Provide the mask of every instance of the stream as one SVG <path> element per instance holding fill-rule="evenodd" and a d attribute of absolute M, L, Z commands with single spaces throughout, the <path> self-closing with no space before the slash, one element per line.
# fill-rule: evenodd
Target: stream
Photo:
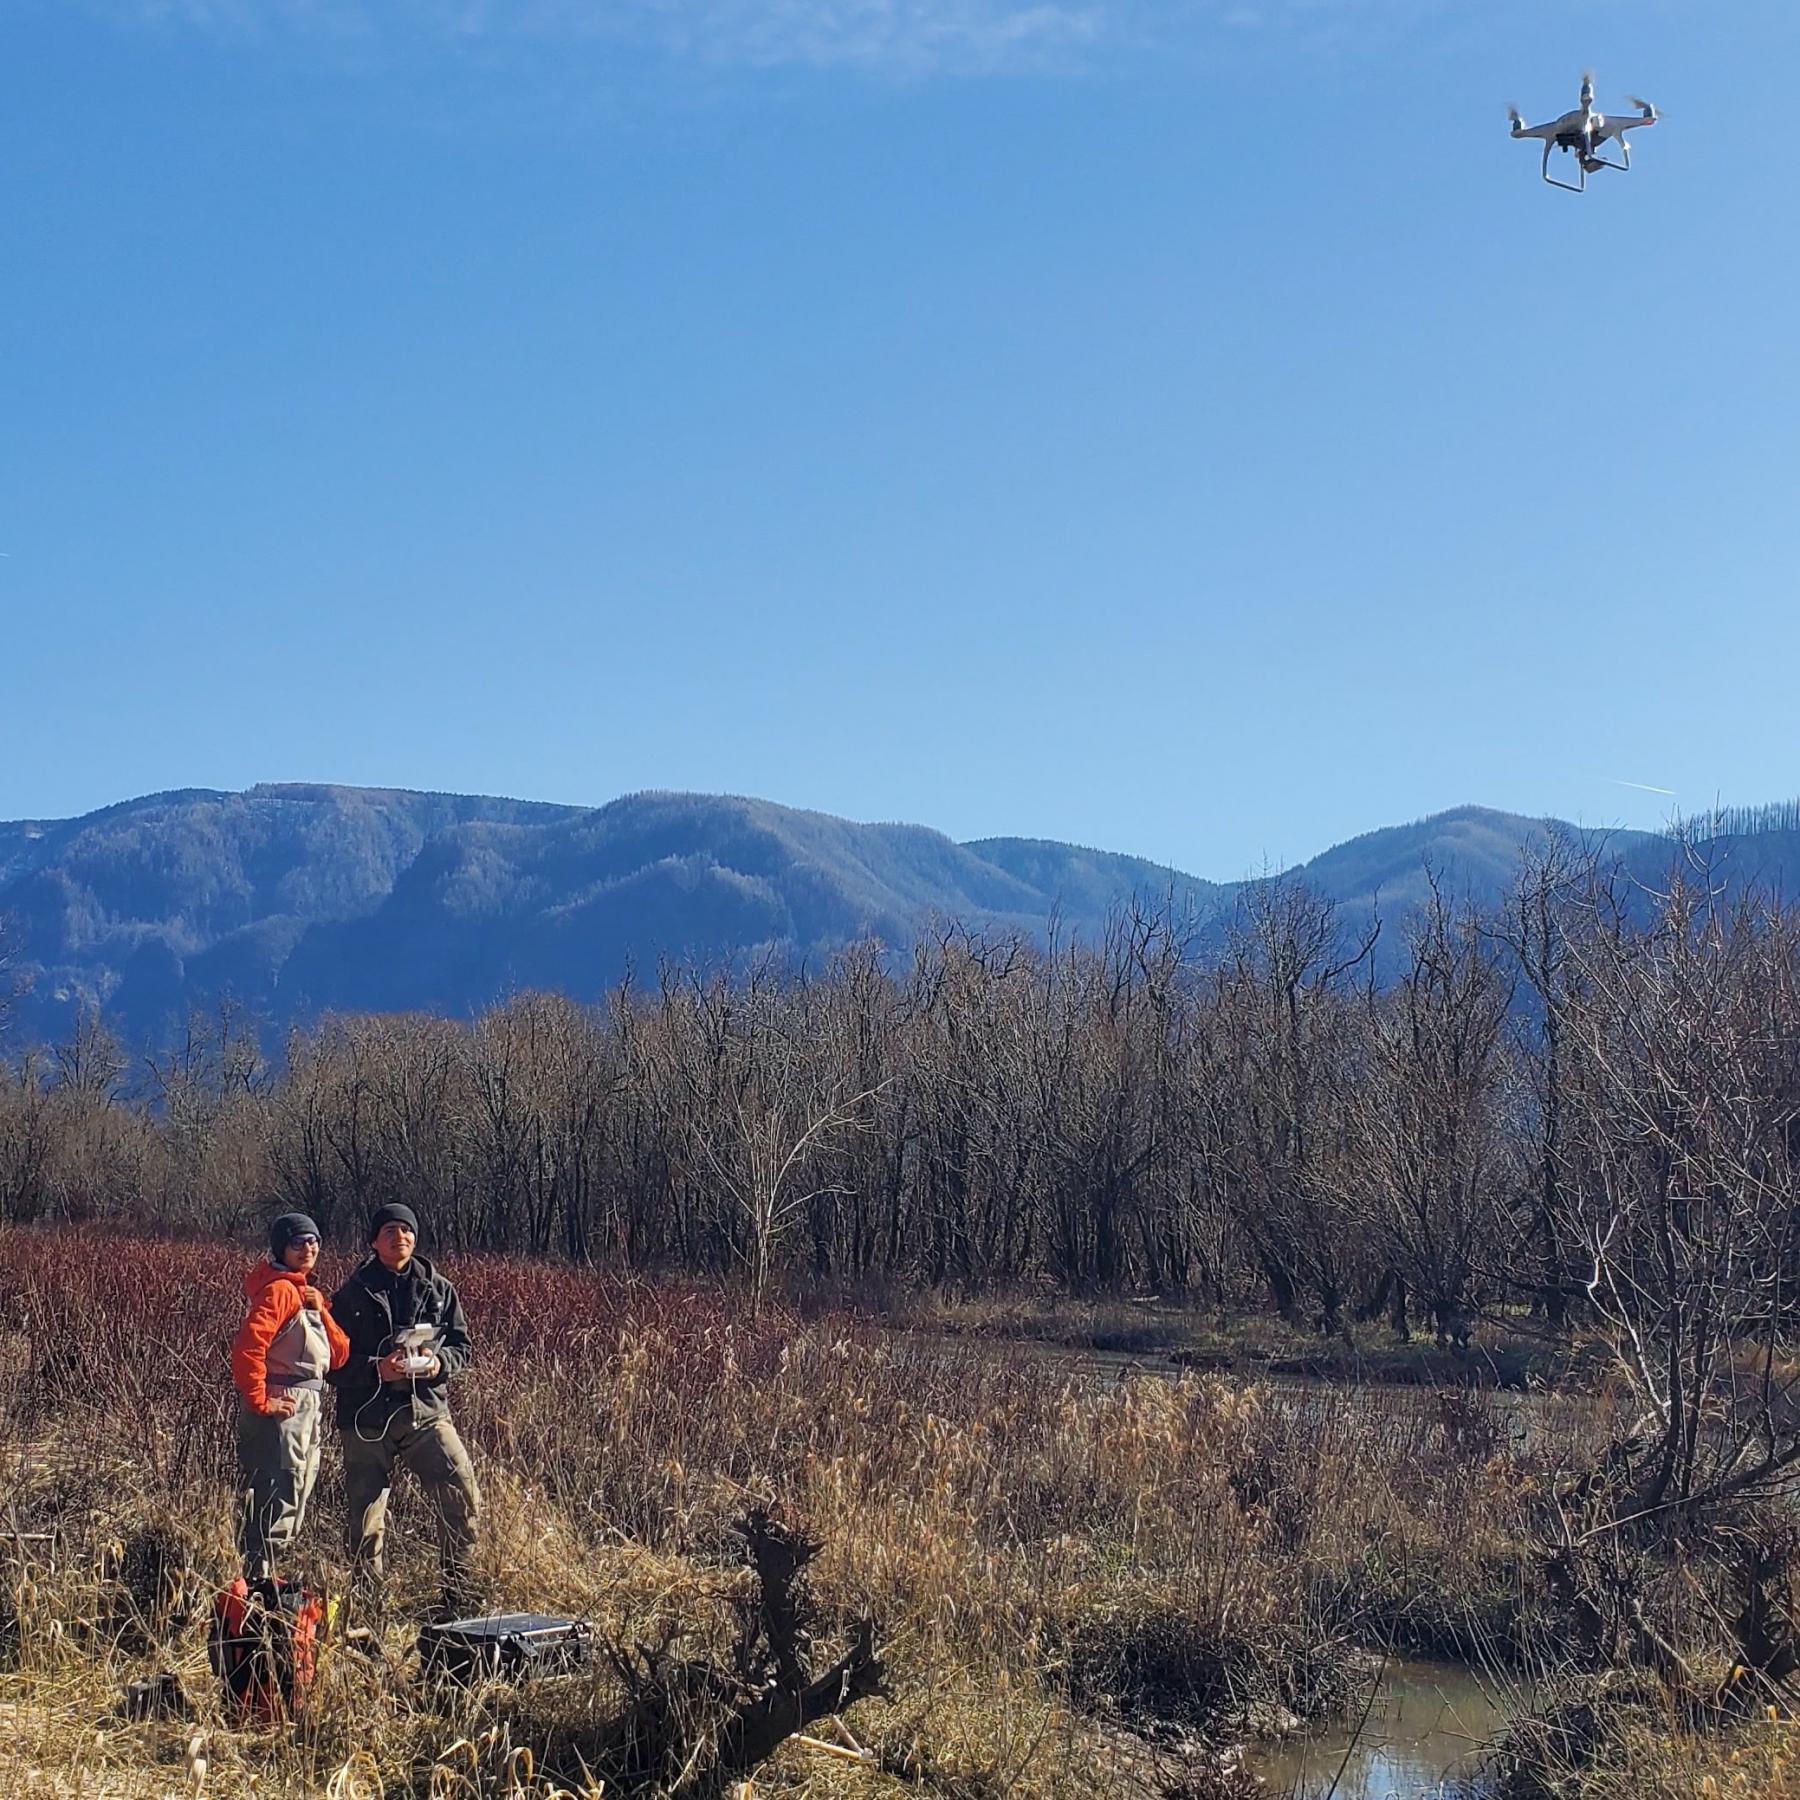
<path fill-rule="evenodd" d="M 1386 1662 L 1366 1717 L 1327 1721 L 1279 1740 L 1258 1740 L 1245 1748 L 1244 1767 L 1265 1782 L 1268 1792 L 1298 1800 L 1479 1800 L 1490 1791 L 1481 1763 L 1520 1704 L 1519 1698 L 1463 1665 L 1394 1659 Z M 1027 1340 L 982 1346 L 963 1339 L 914 1333 L 906 1336 L 905 1349 L 915 1354 L 960 1356 L 999 1353 L 1053 1364 L 1070 1375 L 1106 1389 L 1132 1374 L 1178 1377 L 1187 1371 L 1174 1359 L 1153 1354 L 1082 1350 Z M 1245 1371 L 1226 1379 L 1257 1386 L 1285 1411 L 1355 1404 L 1377 1429 L 1437 1402 L 1432 1389 L 1406 1385 L 1354 1385 L 1332 1379 Z M 1556 1430 L 1561 1415 L 1544 1416 L 1544 1395 L 1481 1389 L 1471 1395 L 1516 1446 L 1548 1423 Z"/>
<path fill-rule="evenodd" d="M 1462 1666 L 1394 1661 L 1386 1665 L 1374 1701 L 1360 1727 L 1355 1720 L 1337 1721 L 1277 1742 L 1259 1742 L 1246 1752 L 1245 1768 L 1264 1780 L 1272 1794 L 1291 1794 L 1294 1800 L 1444 1800 L 1478 1800 L 1485 1790 L 1480 1762 L 1482 1750 L 1499 1736 L 1510 1710 L 1505 1697 Z"/>

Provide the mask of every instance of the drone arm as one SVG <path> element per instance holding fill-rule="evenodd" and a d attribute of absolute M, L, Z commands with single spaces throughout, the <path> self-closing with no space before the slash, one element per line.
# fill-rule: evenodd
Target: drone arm
<path fill-rule="evenodd" d="M 1628 171 L 1630 167 L 1630 144 L 1626 134 L 1631 130 L 1656 123 L 1658 118 L 1652 114 L 1634 118 L 1607 118 L 1604 130 L 1600 133 L 1595 146 L 1595 160 L 1603 166 Z M 1621 160 L 1613 163 L 1599 155 L 1600 147 L 1609 141 L 1617 145 Z"/>

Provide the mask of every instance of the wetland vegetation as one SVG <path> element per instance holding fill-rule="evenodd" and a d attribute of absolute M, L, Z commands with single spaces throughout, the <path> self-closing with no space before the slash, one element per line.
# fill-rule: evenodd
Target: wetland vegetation
<path fill-rule="evenodd" d="M 414 1016 L 323 1020 L 269 1064 L 227 1008 L 139 1066 L 90 1018 L 65 1045 L 14 1051 L 0 1095 L 0 1321 L 10 1377 L 0 1398 L 0 1689 L 29 1791 L 153 1791 L 198 1729 L 218 1792 L 580 1792 L 645 1655 L 725 1668 L 748 1593 L 736 1520 L 763 1507 L 822 1546 L 809 1574 L 822 1647 L 873 1623 L 892 1695 L 850 1709 L 865 1763 L 789 1743 L 756 1774 L 758 1791 L 1228 1795 L 1254 1791 L 1244 1746 L 1301 1725 L 1358 1720 L 1382 1659 L 1456 1660 L 1517 1696 L 1479 1776 L 1500 1797 L 1783 1792 L 1796 1647 L 1795 1179 L 1800 1172 L 1800 922 L 1771 900 L 1724 898 L 1697 868 L 1656 894 L 1618 888 L 1595 859 L 1554 844 L 1491 915 L 1438 896 L 1384 949 L 1291 883 L 1249 889 L 1216 933 L 1157 914 L 1121 914 L 1103 944 L 1042 949 L 946 928 L 899 962 L 869 946 L 810 979 L 764 965 L 716 977 L 670 966 L 595 1009 L 529 994 L 469 1023 Z M 328 1654 L 304 1728 L 276 1736 L 226 1732 L 209 1703 L 198 1619 L 230 1562 L 226 1343 L 248 1234 L 267 1213 L 298 1206 L 348 1253 L 369 1206 L 393 1198 L 415 1206 L 462 1285 L 479 1351 L 459 1405 L 489 1500 L 483 1580 L 495 1604 L 580 1610 L 615 1652 L 577 1682 L 478 1695 L 447 1711 L 411 1679 L 403 1633 L 370 1658 Z M 124 1683 L 168 1667 L 198 1703 L 198 1723 L 109 1719 Z M 326 1476 L 307 1574 L 336 1592 L 335 1476 Z M 702 1740 L 720 1718 L 700 1704 L 682 1726 Z"/>

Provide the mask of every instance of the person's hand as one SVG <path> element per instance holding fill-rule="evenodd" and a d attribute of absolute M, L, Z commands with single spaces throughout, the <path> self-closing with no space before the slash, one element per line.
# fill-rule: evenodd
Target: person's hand
<path fill-rule="evenodd" d="M 266 1415 L 278 1419 L 291 1417 L 297 1409 L 297 1398 L 290 1393 L 268 1400 L 265 1409 Z"/>
<path fill-rule="evenodd" d="M 422 1370 L 410 1371 L 403 1367 L 408 1352 L 401 1350 L 396 1350 L 381 1358 L 378 1363 L 378 1372 L 381 1380 L 385 1382 L 405 1383 L 418 1379 L 430 1379 L 440 1373 L 441 1363 L 436 1351 L 427 1352 L 429 1359 L 428 1366 Z"/>
<path fill-rule="evenodd" d="M 317 1313 L 326 1311 L 326 1298 L 320 1289 L 309 1285 L 302 1290 L 301 1302 L 304 1307 Z"/>

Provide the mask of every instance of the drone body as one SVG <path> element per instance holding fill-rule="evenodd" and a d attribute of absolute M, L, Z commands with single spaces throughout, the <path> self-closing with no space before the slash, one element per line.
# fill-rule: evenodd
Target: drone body
<path fill-rule="evenodd" d="M 1543 144 L 1542 178 L 1550 185 L 1577 192 L 1585 191 L 1586 175 L 1608 168 L 1624 171 L 1631 167 L 1627 132 L 1657 123 L 1659 115 L 1653 104 L 1634 96 L 1628 97 L 1639 110 L 1637 116 L 1614 118 L 1595 110 L 1592 71 L 1583 76 L 1578 107 L 1543 125 L 1528 126 L 1516 108 L 1509 108 L 1513 137 L 1540 140 Z M 1577 179 L 1571 183 L 1550 175 L 1550 155 L 1556 149 L 1576 154 Z M 1602 153 L 1609 142 L 1616 143 L 1622 158 L 1612 161 Z"/>

